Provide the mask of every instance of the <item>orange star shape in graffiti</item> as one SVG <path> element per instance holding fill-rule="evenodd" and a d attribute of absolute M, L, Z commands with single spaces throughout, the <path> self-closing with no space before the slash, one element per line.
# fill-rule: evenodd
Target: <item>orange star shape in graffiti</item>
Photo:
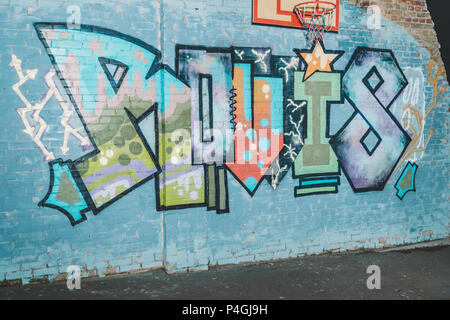
<path fill-rule="evenodd" d="M 306 72 L 305 70 L 303 81 L 305 81 L 317 71 L 324 72 L 333 72 L 332 64 L 345 52 L 341 51 L 325 51 L 321 42 L 322 41 L 316 41 L 315 45 L 312 51 L 301 51 L 295 48 L 294 50 L 302 59 L 307 65 Z"/>

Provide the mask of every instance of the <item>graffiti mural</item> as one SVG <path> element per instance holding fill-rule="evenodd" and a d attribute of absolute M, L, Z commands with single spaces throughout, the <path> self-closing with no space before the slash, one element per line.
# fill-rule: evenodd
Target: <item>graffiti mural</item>
<path fill-rule="evenodd" d="M 337 193 L 342 171 L 355 192 L 382 190 L 410 145 L 411 137 L 389 109 L 409 83 L 392 52 L 384 49 L 356 48 L 345 70 L 334 70 L 334 64 L 345 51 L 328 50 L 320 40 L 309 49 L 295 49 L 292 55 L 274 55 L 269 47 L 209 47 L 177 44 L 175 50 L 175 70 L 161 62 L 161 53 L 153 47 L 135 38 L 105 28 L 83 25 L 78 28 L 69 28 L 64 23 L 35 23 L 35 28 L 53 66 L 45 78 L 50 95 L 54 95 L 63 110 L 64 144 L 60 150 L 66 155 L 67 136 L 72 135 L 84 145 L 92 145 L 93 149 L 78 159 L 58 159 L 39 143 L 42 132 L 32 133 L 32 139 L 44 153 L 49 164 L 50 180 L 49 191 L 39 205 L 56 209 L 66 214 L 73 226 L 87 219 L 85 213 L 91 210 L 95 215 L 136 188 L 154 178 L 156 210 L 166 210 L 200 207 L 220 213 L 229 212 L 228 180 L 235 179 L 249 195 L 253 196 L 265 180 L 275 191 L 289 171 L 298 182 L 294 192 L 295 197 L 326 193 Z M 33 106 L 20 94 L 20 85 L 35 76 L 36 71 L 22 72 L 20 61 L 14 55 L 11 63 L 20 80 L 13 88 L 25 104 L 19 113 L 27 129 L 25 113 L 30 111 L 45 131 L 45 123 L 40 121 L 39 113 L 45 102 Z M 330 135 L 330 108 L 339 108 L 346 98 L 355 112 L 335 135 Z M 85 135 L 69 126 L 68 119 L 73 114 L 51 80 L 57 75 L 65 92 L 84 127 Z M 396 186 L 400 197 L 414 188 L 415 165 L 403 173 Z M 144 121 L 152 124 L 152 132 L 140 130 Z"/>

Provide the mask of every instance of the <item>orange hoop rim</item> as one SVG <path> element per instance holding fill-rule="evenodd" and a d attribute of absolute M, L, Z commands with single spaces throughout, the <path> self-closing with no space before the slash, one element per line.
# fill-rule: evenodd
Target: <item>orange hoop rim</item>
<path fill-rule="evenodd" d="M 335 11 L 337 7 L 336 4 L 328 1 L 324 1 L 318 0 L 320 1 L 311 1 L 295 5 L 293 10 L 296 15 L 299 16 L 300 12 L 301 12 L 303 19 L 303 14 L 305 18 L 312 18 L 314 12 L 315 10 L 319 9 L 316 7 L 321 4 L 331 5 L 331 8 L 320 10 L 322 11 L 317 11 L 317 14 L 322 15 L 327 15 Z M 313 5 L 311 4 L 315 4 L 315 8 L 314 11 L 304 11 L 302 7 L 304 7 L 308 5 Z"/>

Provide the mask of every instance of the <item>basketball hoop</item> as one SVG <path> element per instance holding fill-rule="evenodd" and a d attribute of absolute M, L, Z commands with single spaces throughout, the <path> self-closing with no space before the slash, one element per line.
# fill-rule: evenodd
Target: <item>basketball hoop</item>
<path fill-rule="evenodd" d="M 323 35 L 325 31 L 329 31 L 332 27 L 333 22 L 336 8 L 336 4 L 326 1 L 316 0 L 314 1 L 309 1 L 301 3 L 295 6 L 293 10 L 301 24 L 308 30 L 307 36 L 306 38 L 310 45 L 312 45 L 317 41 L 323 40 Z"/>

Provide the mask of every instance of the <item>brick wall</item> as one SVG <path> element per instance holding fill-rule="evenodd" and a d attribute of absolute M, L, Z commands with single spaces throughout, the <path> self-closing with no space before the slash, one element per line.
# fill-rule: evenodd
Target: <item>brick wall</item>
<path fill-rule="evenodd" d="M 320 125 L 308 119 L 306 99 L 294 91 L 303 84 L 300 76 L 307 66 L 305 61 L 288 70 L 282 61 L 302 61 L 293 50 L 311 51 L 304 37 L 305 30 L 252 24 L 252 1 L 86 1 L 78 1 L 81 24 L 92 27 L 67 29 L 68 17 L 78 14 L 76 9 L 51 1 L 0 1 L 0 36 L 4 49 L 0 54 L 3 71 L 0 77 L 2 116 L 0 120 L 0 178 L 4 186 L 0 191 L 0 281 L 4 284 L 43 282 L 65 279 L 67 267 L 73 264 L 81 266 L 83 278 L 164 267 L 169 272 L 207 270 L 210 265 L 244 263 L 366 248 L 376 248 L 444 238 L 449 235 L 448 174 L 448 85 L 439 52 L 439 45 L 424 1 L 340 1 L 339 32 L 325 34 L 323 44 L 326 53 L 341 51 L 342 55 L 332 65 L 332 72 L 344 75 L 344 85 L 352 81 L 346 68 L 358 52 L 385 52 L 390 60 L 390 52 L 398 64 L 376 65 L 387 81 L 395 81 L 381 71 L 401 72 L 408 83 L 389 108 L 401 131 L 407 133 L 410 141 L 381 190 L 358 190 L 349 168 L 334 172 L 327 181 L 340 178 L 334 192 L 294 197 L 300 183 L 311 183 L 311 177 L 302 173 L 304 169 L 287 157 L 277 159 L 290 168 L 279 181 L 272 177 L 255 185 L 244 180 L 253 167 L 196 163 L 170 168 L 172 152 L 178 143 L 165 138 L 173 128 L 193 129 L 192 120 L 199 115 L 192 111 L 199 84 L 194 81 L 199 72 L 211 76 L 215 111 L 230 104 L 230 85 L 243 94 L 231 72 L 251 63 L 253 84 L 269 85 L 274 103 L 254 108 L 255 123 L 264 123 L 262 115 L 272 112 L 271 127 L 283 115 L 283 131 L 294 130 L 288 116 L 297 124 L 306 145 L 309 127 Z M 328 136 L 321 130 L 328 153 L 340 150 L 336 138 L 354 111 L 342 88 L 338 92 L 341 102 L 331 104 L 328 113 Z M 399 198 L 396 184 L 407 171 L 408 162 L 416 166 L 415 189 Z M 372 170 L 368 163 L 387 166 L 391 160 L 375 162 L 337 153 L 339 160 L 361 165 L 366 173 Z M 370 30 L 367 24 L 371 4 L 381 7 L 381 29 Z M 123 173 L 128 182 L 106 187 L 109 178 L 116 184 L 117 173 L 134 169 L 137 174 Z M 111 164 L 128 168 L 104 173 L 102 167 Z M 146 170 L 129 167 L 135 161 L 144 161 Z M 330 70 L 312 75 L 309 81 L 328 76 Z M 142 146 L 154 152 L 154 158 L 142 153 Z M 189 147 L 185 151 L 189 158 L 198 151 Z M 105 106 L 115 110 L 100 117 Z M 185 48 L 190 50 L 191 57 L 180 55 Z M 97 179 L 90 183 L 89 169 Z M 183 180 L 172 180 L 181 171 Z M 329 167 L 337 166 L 337 160 L 330 160 Z M 134 75 L 149 71 L 146 78 Z M 125 70 L 128 78 L 121 79 L 120 73 Z M 126 105 L 131 115 L 118 106 Z M 349 88 L 346 95 L 358 94 Z M 140 128 L 135 133 L 127 125 Z M 147 109 L 156 103 L 158 110 Z M 82 65 L 78 74 L 72 70 Z M 285 144 L 293 141 L 282 137 Z M 368 117 L 372 125 L 377 119 Z M 239 61 L 239 54 L 248 58 Z"/>
<path fill-rule="evenodd" d="M 402 27 L 411 35 L 412 35 L 419 44 L 428 50 L 432 59 L 436 62 L 439 67 L 443 66 L 442 58 L 441 58 L 439 50 L 440 46 L 435 31 L 433 27 L 434 25 L 427 7 L 426 0 L 395 0 L 391 1 L 371 0 L 351 0 L 350 2 L 355 3 L 358 7 L 365 8 L 375 5 L 379 7 L 384 18 L 396 23 Z M 446 78 L 446 74 L 444 74 L 445 80 Z"/>

